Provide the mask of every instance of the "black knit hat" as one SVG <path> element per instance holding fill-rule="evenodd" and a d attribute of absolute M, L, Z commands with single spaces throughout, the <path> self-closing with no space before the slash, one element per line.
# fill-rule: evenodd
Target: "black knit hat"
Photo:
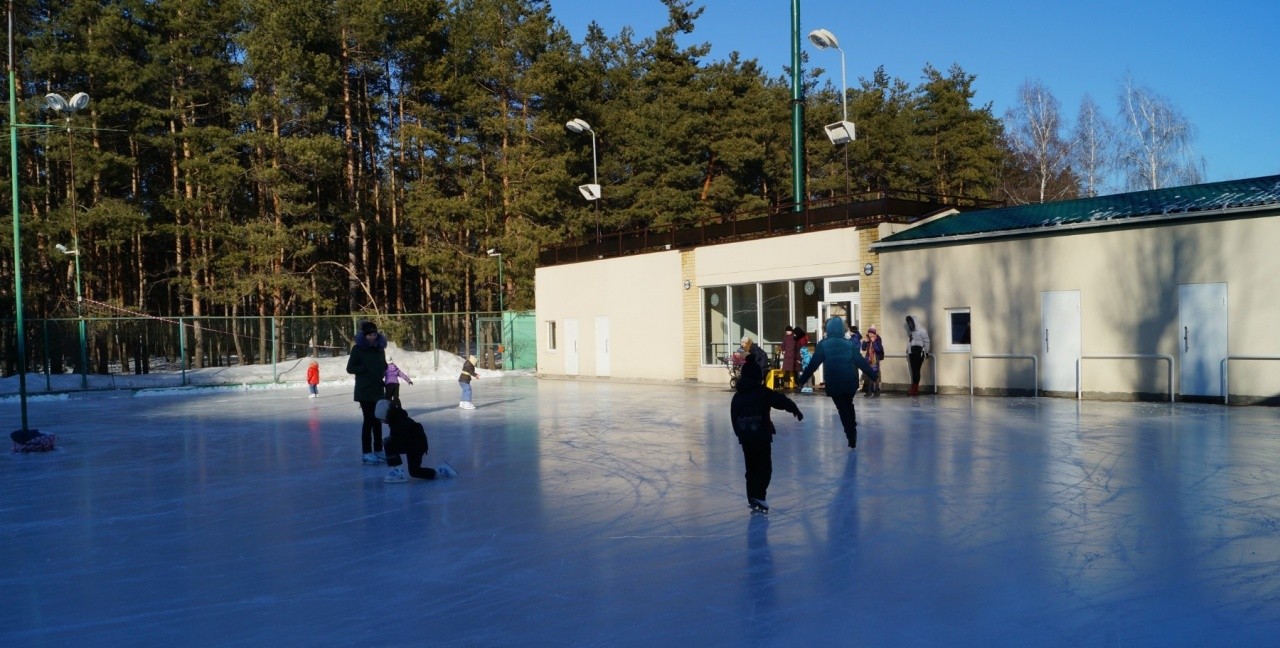
<path fill-rule="evenodd" d="M 361 330 L 362 334 L 366 335 L 373 334 L 378 332 L 377 326 L 373 322 L 369 321 L 364 321 L 361 325 Z"/>

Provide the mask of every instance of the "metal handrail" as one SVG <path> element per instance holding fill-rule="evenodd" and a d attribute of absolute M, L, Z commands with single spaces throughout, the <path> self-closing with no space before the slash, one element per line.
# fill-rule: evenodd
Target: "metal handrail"
<path fill-rule="evenodd" d="M 1031 354 L 985 354 L 981 355 L 969 354 L 969 387 L 970 395 L 974 396 L 973 363 L 973 359 L 1030 359 L 1033 363 L 1033 396 L 1038 398 L 1038 356 Z"/>
<path fill-rule="evenodd" d="M 1224 405 L 1229 405 L 1229 399 L 1228 360 L 1280 360 L 1280 356 L 1233 356 L 1229 355 L 1221 361 L 1221 370 Z"/>
<path fill-rule="evenodd" d="M 1091 355 L 1078 357 L 1076 361 L 1076 372 L 1077 400 L 1082 400 L 1083 387 L 1082 382 L 1082 362 L 1086 359 L 1164 359 L 1169 363 L 1168 376 L 1170 395 L 1170 403 L 1175 402 L 1175 391 L 1173 379 L 1174 358 L 1170 355 L 1154 354 L 1120 354 L 1116 355 Z"/>
<path fill-rule="evenodd" d="M 934 393 L 938 395 L 938 384 L 936 376 L 936 356 L 932 352 L 923 354 L 931 360 L 929 364 L 932 375 L 932 381 L 934 388 Z M 904 358 L 909 359 L 909 354 L 896 354 L 886 353 L 884 358 Z"/>

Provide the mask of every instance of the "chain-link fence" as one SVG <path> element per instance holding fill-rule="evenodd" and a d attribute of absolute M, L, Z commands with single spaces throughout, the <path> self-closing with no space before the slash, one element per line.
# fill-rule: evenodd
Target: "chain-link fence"
<path fill-rule="evenodd" d="M 461 356 L 476 355 L 482 368 L 511 370 L 535 368 L 534 316 L 531 312 L 262 317 L 105 318 L 25 320 L 25 359 L 18 360 L 17 326 L 13 320 L 2 323 L 3 332 L 4 377 L 16 374 L 20 365 L 29 373 L 58 374 L 144 374 L 206 368 L 269 364 L 309 357 L 334 357 L 348 355 L 362 321 L 373 320 L 392 342 L 405 351 L 444 351 Z"/>

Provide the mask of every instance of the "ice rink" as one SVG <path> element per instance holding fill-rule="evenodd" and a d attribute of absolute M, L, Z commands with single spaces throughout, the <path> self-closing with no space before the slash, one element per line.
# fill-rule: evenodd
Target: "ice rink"
<path fill-rule="evenodd" d="M 858 399 L 859 448 L 849 452 L 829 399 L 797 395 L 804 422 L 777 411 L 770 516 L 751 515 L 745 503 L 742 456 L 728 423 L 730 392 L 708 387 L 521 379 L 482 379 L 475 384 L 476 411 L 458 411 L 455 381 L 419 382 L 401 393 L 407 410 L 429 430 L 429 466 L 446 459 L 462 473 L 458 479 L 384 484 L 385 467 L 361 466 L 356 405 L 349 386 L 322 387 L 322 398 L 306 399 L 305 389 L 118 392 L 30 400 L 30 425 L 60 438 L 54 454 L 3 456 L 0 507 L 0 646 L 220 646 L 697 646 L 1276 646 L 1280 638 L 1280 410 L 1212 405 L 922 396 Z M 20 427 L 19 400 L 7 397 L 0 405 L 7 432 Z"/>

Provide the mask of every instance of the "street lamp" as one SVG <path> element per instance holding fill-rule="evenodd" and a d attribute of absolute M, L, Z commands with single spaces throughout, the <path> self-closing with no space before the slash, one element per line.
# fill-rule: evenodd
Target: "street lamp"
<path fill-rule="evenodd" d="M 46 93 L 46 108 L 64 117 L 66 124 L 68 147 L 69 178 L 68 199 L 73 221 L 72 231 L 73 237 L 73 251 L 60 244 L 54 246 L 63 253 L 74 256 L 75 262 L 77 313 L 80 353 L 80 366 L 82 378 L 82 389 L 87 389 L 87 354 L 86 327 L 83 311 L 83 301 L 81 285 L 80 254 L 78 236 L 78 218 L 74 169 L 74 146 L 71 119 L 74 114 L 88 106 L 90 98 L 85 92 L 78 92 L 68 100 L 56 93 Z"/>
<path fill-rule="evenodd" d="M 502 253 L 494 247 L 487 250 L 487 255 L 490 257 L 496 257 L 498 261 L 499 304 L 499 310 L 504 312 L 504 305 L 503 296 L 505 287 L 503 283 L 503 274 Z"/>
<path fill-rule="evenodd" d="M 80 350 L 80 361 L 82 380 L 82 389 L 87 389 L 87 352 L 85 322 L 83 316 L 83 303 L 81 283 L 80 251 L 78 247 L 69 250 L 64 244 L 55 244 L 56 249 L 65 255 L 74 257 L 75 284 L 77 307 Z"/>
<path fill-rule="evenodd" d="M 847 92 L 845 78 L 845 55 L 835 35 L 827 29 L 817 29 L 810 32 L 808 36 L 811 43 L 820 49 L 826 49 L 833 48 L 839 51 L 841 60 L 841 78 L 842 121 L 826 125 L 824 129 L 833 145 L 839 145 L 846 144 L 856 139 L 855 125 L 848 120 L 847 109 Z"/>
<path fill-rule="evenodd" d="M 589 123 L 582 119 L 576 117 L 565 124 L 566 129 L 574 133 L 588 132 L 591 134 L 593 158 L 593 180 L 591 184 L 580 185 L 578 189 L 585 199 L 593 203 L 596 214 L 597 243 L 600 239 L 599 216 L 599 200 L 601 196 L 601 188 L 598 182 L 596 143 L 596 135 Z"/>

